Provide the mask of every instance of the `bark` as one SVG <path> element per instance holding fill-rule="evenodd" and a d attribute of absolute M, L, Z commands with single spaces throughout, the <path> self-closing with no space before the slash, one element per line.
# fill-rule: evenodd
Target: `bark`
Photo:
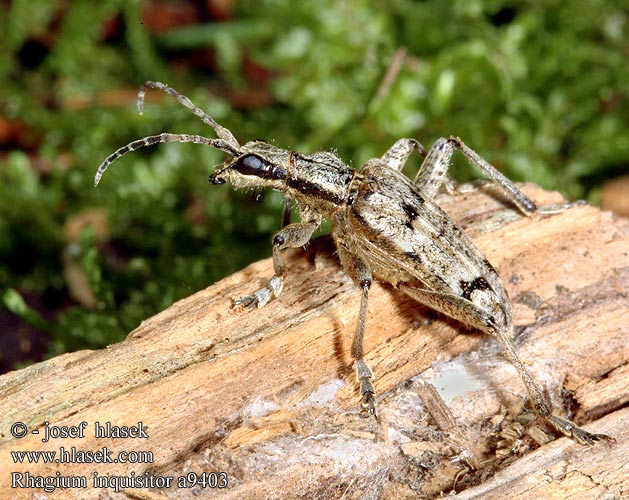
<path fill-rule="evenodd" d="M 286 252 L 289 272 L 281 298 L 256 311 L 233 308 L 230 300 L 252 291 L 273 273 L 270 259 L 263 260 L 179 302 L 141 324 L 124 341 L 101 350 L 69 353 L 0 377 L 0 497 L 5 498 L 219 498 L 223 499 L 318 498 L 433 498 L 456 490 L 458 498 L 620 498 L 629 494 L 629 419 L 628 318 L 626 297 L 629 281 L 629 222 L 585 204 L 553 216 L 525 218 L 484 188 L 438 201 L 463 226 L 499 272 L 512 300 L 517 348 L 559 414 L 570 416 L 589 430 L 613 435 L 617 443 L 582 447 L 565 438 L 556 439 L 526 412 L 527 395 L 513 368 L 503 359 L 498 343 L 427 309 L 387 285 L 372 286 L 365 344 L 366 359 L 374 371 L 381 422 L 361 417 L 350 349 L 361 294 L 341 270 L 329 238 L 316 239 L 306 250 Z M 11 451 L 58 451 L 64 450 L 122 452 L 151 452 L 137 463 L 71 463 L 16 463 Z M 85 477 L 88 489 L 11 489 L 12 472 L 40 476 Z M 115 492 L 114 482 L 134 474 L 144 480 L 172 477 L 172 488 L 125 487 Z M 136 428 L 140 437 L 95 437 L 96 423 L 107 424 Z M 58 429 L 86 426 L 82 437 L 52 438 L 45 443 L 46 422 Z M 529 185 L 523 189 L 539 203 L 557 203 L 561 197 Z M 23 422 L 29 432 L 20 439 L 10 436 L 13 423 Z M 219 490 L 209 484 L 223 471 L 228 486 Z M 94 474 L 109 479 L 110 488 L 93 488 Z M 176 484 L 180 477 L 200 480 L 195 486 Z"/>

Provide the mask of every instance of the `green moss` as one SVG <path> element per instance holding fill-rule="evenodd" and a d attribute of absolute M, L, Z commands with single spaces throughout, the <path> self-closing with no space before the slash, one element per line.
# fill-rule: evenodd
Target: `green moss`
<path fill-rule="evenodd" d="M 95 169 L 103 158 L 132 139 L 163 131 L 211 134 L 210 130 L 171 98 L 149 96 L 144 116 L 138 116 L 132 97 L 125 93 L 149 79 L 165 81 L 186 94 L 242 139 L 265 138 L 285 147 L 309 151 L 332 148 L 355 166 L 381 153 L 400 136 L 416 137 L 428 147 L 438 136 L 457 135 L 513 179 L 535 182 L 577 199 L 596 191 L 602 180 L 626 170 L 629 161 L 628 12 L 623 2 L 607 0 L 453 2 L 400 0 L 299 2 L 295 0 L 240 1 L 233 18 L 222 22 L 182 26 L 153 36 L 142 22 L 143 2 L 69 2 L 64 10 L 51 0 L 16 0 L 0 13 L 0 24 L 7 28 L 0 36 L 0 111 L 9 124 L 22 123 L 27 131 L 15 143 L 8 139 L 0 160 L 0 283 L 5 309 L 52 338 L 48 354 L 100 346 L 120 340 L 143 319 L 270 252 L 269 239 L 279 223 L 282 199 L 275 194 L 234 193 L 227 187 L 210 187 L 205 178 L 222 157 L 217 152 L 192 145 L 171 144 L 133 153 L 116 163 L 96 191 L 91 185 Z M 96 207 L 108 221 L 102 232 L 85 230 L 72 241 L 68 235 L 67 223 Z M 96 303 L 76 298 L 68 279 L 68 265 L 83 278 Z M 462 181 L 479 175 L 458 158 L 453 165 L 454 176 Z M 396 77 L 383 86 L 384 76 L 397 53 L 402 63 Z M 265 106 L 245 104 L 233 95 L 250 96 L 261 89 Z M 209 58 L 207 47 L 213 50 L 214 63 L 195 70 L 191 62 Z M 407 169 L 410 176 L 420 165 L 416 158 Z"/>

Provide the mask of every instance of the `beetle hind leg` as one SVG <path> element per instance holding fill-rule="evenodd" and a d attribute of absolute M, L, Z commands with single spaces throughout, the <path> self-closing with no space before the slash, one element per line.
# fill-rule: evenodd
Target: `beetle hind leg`
<path fill-rule="evenodd" d="M 472 302 L 458 296 L 450 294 L 435 292 L 406 284 L 400 284 L 399 289 L 419 302 L 463 323 L 476 328 L 496 338 L 502 346 L 505 357 L 516 369 L 533 403 L 536 413 L 555 430 L 583 445 L 590 445 L 598 441 L 613 441 L 613 438 L 603 434 L 594 434 L 580 428 L 570 420 L 552 414 L 551 410 L 544 398 L 540 385 L 532 378 L 516 351 L 513 343 L 509 336 L 511 328 L 511 321 L 510 317 L 504 319 L 497 324 L 496 319 L 487 313 Z"/>
<path fill-rule="evenodd" d="M 540 387 L 529 374 L 515 350 L 513 343 L 502 330 L 494 332 L 494 336 L 499 340 L 503 347 L 505 356 L 517 370 L 533 402 L 534 407 L 537 414 L 544 419 L 547 424 L 555 430 L 577 442 L 582 445 L 591 445 L 598 441 L 605 441 L 612 442 L 614 439 L 604 434 L 599 434 L 591 433 L 579 427 L 573 422 L 568 419 L 561 417 L 552 414 L 550 409 L 544 398 Z"/>
<path fill-rule="evenodd" d="M 577 426 L 571 421 L 567 419 L 553 415 L 549 415 L 546 419 L 550 426 L 561 433 L 582 445 L 592 445 L 596 442 L 604 441 L 609 442 L 615 442 L 615 439 L 605 434 L 601 434 L 591 433 Z"/>

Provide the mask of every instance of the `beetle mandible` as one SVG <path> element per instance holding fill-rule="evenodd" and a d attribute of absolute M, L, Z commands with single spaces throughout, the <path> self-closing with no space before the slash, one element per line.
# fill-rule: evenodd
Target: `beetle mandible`
<path fill-rule="evenodd" d="M 456 149 L 504 191 L 522 213 L 529 215 L 538 210 L 537 206 L 507 178 L 456 137 L 440 138 L 428 151 L 415 139 L 401 138 L 380 157 L 368 160 L 359 172 L 349 167 L 332 152 L 319 152 L 309 155 L 282 149 L 260 140 L 250 141 L 241 146 L 230 130 L 220 125 L 183 95 L 163 83 L 149 81 L 142 86 L 138 96 L 138 111 L 142 114 L 145 91 L 151 88 L 160 90 L 174 97 L 216 132 L 217 139 L 195 135 L 162 133 L 134 141 L 108 156 L 98 168 L 94 183 L 98 184 L 108 166 L 123 155 L 142 147 L 164 142 L 192 142 L 216 148 L 232 156 L 210 175 L 211 184 L 229 183 L 235 188 L 270 188 L 284 193 L 287 200 L 296 201 L 300 222 L 284 225 L 272 239 L 274 274 L 263 288 L 236 300 L 236 304 L 250 308 L 263 306 L 272 298 L 280 295 L 286 270 L 281 253 L 283 249 L 303 246 L 307 243 L 324 218 L 333 222 L 332 234 L 342 266 L 361 290 L 359 317 L 351 349 L 355 364 L 363 408 L 377 418 L 373 373 L 363 358 L 363 340 L 366 324 L 369 291 L 373 279 L 389 283 L 420 303 L 496 338 L 503 347 L 505 356 L 516 368 L 533 402 L 536 413 L 556 430 L 582 444 L 613 439 L 605 435 L 589 433 L 567 419 L 552 414 L 539 385 L 530 375 L 516 352 L 510 336 L 513 328 L 510 302 L 497 272 L 469 238 L 433 200 L 442 184 L 451 189 L 453 181 L 446 175 L 451 157 Z M 413 151 L 417 151 L 424 159 L 416 178 L 412 181 L 400 172 Z"/>

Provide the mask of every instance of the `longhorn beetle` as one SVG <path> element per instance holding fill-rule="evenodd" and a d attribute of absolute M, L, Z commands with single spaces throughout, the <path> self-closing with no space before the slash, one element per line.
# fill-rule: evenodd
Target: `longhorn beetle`
<path fill-rule="evenodd" d="M 369 290 L 373 279 L 387 282 L 422 304 L 495 337 L 503 347 L 506 358 L 514 365 L 532 398 L 537 414 L 558 431 L 582 444 L 613 439 L 605 435 L 588 433 L 569 420 L 552 414 L 539 385 L 534 381 L 517 354 L 510 337 L 513 328 L 510 302 L 497 272 L 469 238 L 433 200 L 442 185 L 452 190 L 454 185 L 447 172 L 452 153 L 457 150 L 501 188 L 523 214 L 530 215 L 539 208 L 508 179 L 456 137 L 440 138 L 428 151 L 415 139 L 401 138 L 380 157 L 368 160 L 359 172 L 352 169 L 332 152 L 319 152 L 309 155 L 282 149 L 257 139 L 240 145 L 230 130 L 220 125 L 186 97 L 163 83 L 149 81 L 142 86 L 138 95 L 138 112 L 142 114 L 146 89 L 158 89 L 173 97 L 216 131 L 217 139 L 195 135 L 163 133 L 136 140 L 120 148 L 105 159 L 97 170 L 94 182 L 96 187 L 109 165 L 122 156 L 139 148 L 165 142 L 192 142 L 216 148 L 231 156 L 209 178 L 214 185 L 229 183 L 235 188 L 271 188 L 283 193 L 288 201 L 296 201 L 300 222 L 285 224 L 274 236 L 272 242 L 274 273 L 263 288 L 236 300 L 235 304 L 249 308 L 264 306 L 270 299 L 280 295 L 286 270 L 281 254 L 282 249 L 300 247 L 307 243 L 324 218 L 333 222 L 332 234 L 342 266 L 362 291 L 358 322 L 351 348 L 364 409 L 377 418 L 373 373 L 363 358 L 363 338 L 366 324 Z M 413 151 L 417 151 L 424 159 L 416 179 L 412 181 L 400 172 Z"/>

